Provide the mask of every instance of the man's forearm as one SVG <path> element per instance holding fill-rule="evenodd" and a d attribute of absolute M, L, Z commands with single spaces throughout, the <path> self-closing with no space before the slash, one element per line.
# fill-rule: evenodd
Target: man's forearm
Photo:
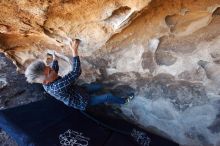
<path fill-rule="evenodd" d="M 76 49 L 75 47 L 72 51 L 73 58 L 74 57 L 78 56 L 78 46 Z"/>
<path fill-rule="evenodd" d="M 56 57 L 55 51 L 52 52 L 53 60 L 53 61 L 57 60 Z"/>
<path fill-rule="evenodd" d="M 75 42 L 72 43 L 72 53 L 73 57 L 79 56 L 78 55 L 78 47 L 80 42 L 81 41 L 77 39 L 73 41 Z"/>

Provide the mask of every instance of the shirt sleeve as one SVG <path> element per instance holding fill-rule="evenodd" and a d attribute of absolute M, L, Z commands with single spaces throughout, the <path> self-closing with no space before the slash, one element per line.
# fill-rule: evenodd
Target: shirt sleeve
<path fill-rule="evenodd" d="M 58 61 L 56 60 L 54 60 L 51 65 L 52 69 L 54 69 L 57 74 L 59 70 L 59 68 Z"/>
<path fill-rule="evenodd" d="M 66 87 L 75 82 L 75 81 L 81 74 L 81 68 L 79 56 L 75 56 L 77 57 L 73 57 L 72 71 L 70 72 L 59 80 L 58 84 L 56 84 L 56 87 L 58 90 Z"/>

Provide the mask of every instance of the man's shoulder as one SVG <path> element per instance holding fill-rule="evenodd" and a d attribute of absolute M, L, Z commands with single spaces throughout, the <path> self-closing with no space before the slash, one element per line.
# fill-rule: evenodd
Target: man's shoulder
<path fill-rule="evenodd" d="M 59 88 L 59 90 L 63 87 L 67 87 L 68 85 L 67 83 L 67 86 L 65 80 L 63 80 L 63 77 L 59 76 L 57 79 L 52 82 L 47 84 L 43 84 L 44 89 L 47 90 L 58 90 Z"/>
<path fill-rule="evenodd" d="M 44 89 L 50 89 L 51 87 L 55 87 L 55 82 L 47 84 L 42 84 Z"/>
<path fill-rule="evenodd" d="M 44 90 L 50 94 L 51 93 L 53 93 L 58 90 L 58 87 L 53 83 L 49 84 L 43 84 L 43 86 Z"/>

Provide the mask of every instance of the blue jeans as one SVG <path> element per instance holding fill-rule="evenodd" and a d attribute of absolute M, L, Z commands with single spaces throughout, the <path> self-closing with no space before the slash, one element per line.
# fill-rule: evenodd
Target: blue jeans
<path fill-rule="evenodd" d="M 91 95 L 91 98 L 90 98 L 88 103 L 90 106 L 102 104 L 106 103 L 113 104 L 123 104 L 127 101 L 126 100 L 125 98 L 121 98 L 113 95 L 109 92 L 107 93 L 106 93 L 102 95 Z M 85 84 L 81 86 L 90 94 L 92 94 L 102 89 L 103 87 L 103 85 L 98 83 L 93 83 L 89 84 Z"/>

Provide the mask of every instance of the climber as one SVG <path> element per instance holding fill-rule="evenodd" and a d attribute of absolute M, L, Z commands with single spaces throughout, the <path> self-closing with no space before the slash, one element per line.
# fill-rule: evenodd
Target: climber
<path fill-rule="evenodd" d="M 77 39 L 73 41 L 72 40 L 70 46 L 72 53 L 73 58 L 72 59 L 73 64 L 72 65 L 72 71 L 71 71 L 66 75 L 62 77 L 58 75 L 59 65 L 58 67 L 58 62 L 56 59 L 56 54 L 53 54 L 53 61 L 51 65 L 52 66 L 46 66 L 46 65 L 43 61 L 39 60 L 32 62 L 27 68 L 25 72 L 25 75 L 29 83 L 39 83 L 43 84 L 45 91 L 68 106 L 81 110 L 86 110 L 87 107 L 106 103 L 111 104 L 119 104 L 119 105 L 127 103 L 134 97 L 134 94 L 127 95 L 123 98 L 117 97 L 111 94 L 110 92 L 102 95 L 92 95 L 92 93 L 101 89 L 102 85 L 97 83 L 85 84 L 81 86 L 79 86 L 75 84 L 74 83 L 81 73 L 80 59 L 78 55 L 78 47 L 80 42 L 81 41 Z"/>

